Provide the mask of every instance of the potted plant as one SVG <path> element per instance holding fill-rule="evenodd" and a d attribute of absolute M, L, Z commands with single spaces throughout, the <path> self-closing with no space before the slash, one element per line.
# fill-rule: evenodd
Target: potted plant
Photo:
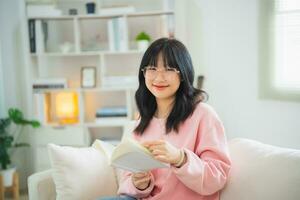
<path fill-rule="evenodd" d="M 147 49 L 151 40 L 151 38 L 148 34 L 143 31 L 139 33 L 136 37 L 136 38 L 138 49 L 143 51 Z"/>
<path fill-rule="evenodd" d="M 8 111 L 8 117 L 6 118 L 0 119 L 0 160 L 1 170 L 0 172 L 3 177 L 4 185 L 5 186 L 11 186 L 12 184 L 12 178 L 16 168 L 11 165 L 11 160 L 12 148 L 16 147 L 29 146 L 29 144 L 25 143 L 17 143 L 17 140 L 21 131 L 22 126 L 29 125 L 30 125 L 34 128 L 36 128 L 40 126 L 40 122 L 33 120 L 28 120 L 24 119 L 23 114 L 19 109 L 14 108 L 10 108 Z M 15 127 L 14 127 L 10 125 L 15 124 Z"/>

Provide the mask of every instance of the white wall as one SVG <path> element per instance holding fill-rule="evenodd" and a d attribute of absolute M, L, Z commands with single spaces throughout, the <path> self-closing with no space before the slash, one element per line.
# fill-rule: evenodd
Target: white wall
<path fill-rule="evenodd" d="M 210 95 L 209 103 L 214 106 L 222 119 L 225 125 L 227 132 L 228 138 L 241 137 L 245 137 L 276 145 L 300 149 L 300 125 L 299 121 L 300 111 L 300 102 L 291 102 L 267 100 L 258 99 L 259 83 L 259 62 L 258 51 L 259 47 L 258 40 L 258 30 L 259 0 L 228 0 L 224 1 L 214 0 L 192 0 L 195 6 L 188 6 L 186 12 L 190 13 L 189 7 L 194 9 L 197 5 L 201 18 L 188 21 L 186 23 L 200 26 L 196 31 L 201 30 L 201 42 L 188 42 L 188 47 L 191 51 L 194 60 L 202 58 L 198 61 L 202 66 L 194 71 L 204 73 L 206 79 L 204 85 L 205 89 Z"/>

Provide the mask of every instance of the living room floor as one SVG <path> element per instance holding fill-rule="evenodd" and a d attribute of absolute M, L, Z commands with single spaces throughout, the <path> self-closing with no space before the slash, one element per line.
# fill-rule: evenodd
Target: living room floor
<path fill-rule="evenodd" d="M 20 196 L 19 200 L 29 200 L 28 194 L 26 193 L 21 192 L 20 195 Z M 14 199 L 11 194 L 6 194 L 5 196 L 5 200 L 14 200 Z"/>
<path fill-rule="evenodd" d="M 28 196 L 26 195 L 21 195 L 19 199 L 20 200 L 29 200 Z M 6 200 L 15 200 L 11 197 L 7 197 L 7 198 L 4 199 Z"/>

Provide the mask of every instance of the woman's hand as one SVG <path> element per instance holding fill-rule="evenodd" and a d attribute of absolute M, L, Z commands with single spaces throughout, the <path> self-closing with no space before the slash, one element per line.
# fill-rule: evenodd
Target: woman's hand
<path fill-rule="evenodd" d="M 136 188 L 140 190 L 144 190 L 149 187 L 151 179 L 151 175 L 150 172 L 141 172 L 139 173 L 132 173 L 131 177 L 134 185 Z"/>
<path fill-rule="evenodd" d="M 149 141 L 142 143 L 152 154 L 154 157 L 156 159 L 163 162 L 168 163 L 172 165 L 177 165 L 179 161 L 180 163 L 181 157 L 181 150 L 173 146 L 173 145 L 166 141 L 162 140 L 157 140 L 153 141 Z"/>

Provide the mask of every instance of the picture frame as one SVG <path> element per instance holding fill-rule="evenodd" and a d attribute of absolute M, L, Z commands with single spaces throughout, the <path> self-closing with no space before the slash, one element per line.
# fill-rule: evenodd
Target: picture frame
<path fill-rule="evenodd" d="M 84 88 L 92 88 L 96 87 L 96 67 L 82 67 L 81 70 L 81 87 Z"/>

